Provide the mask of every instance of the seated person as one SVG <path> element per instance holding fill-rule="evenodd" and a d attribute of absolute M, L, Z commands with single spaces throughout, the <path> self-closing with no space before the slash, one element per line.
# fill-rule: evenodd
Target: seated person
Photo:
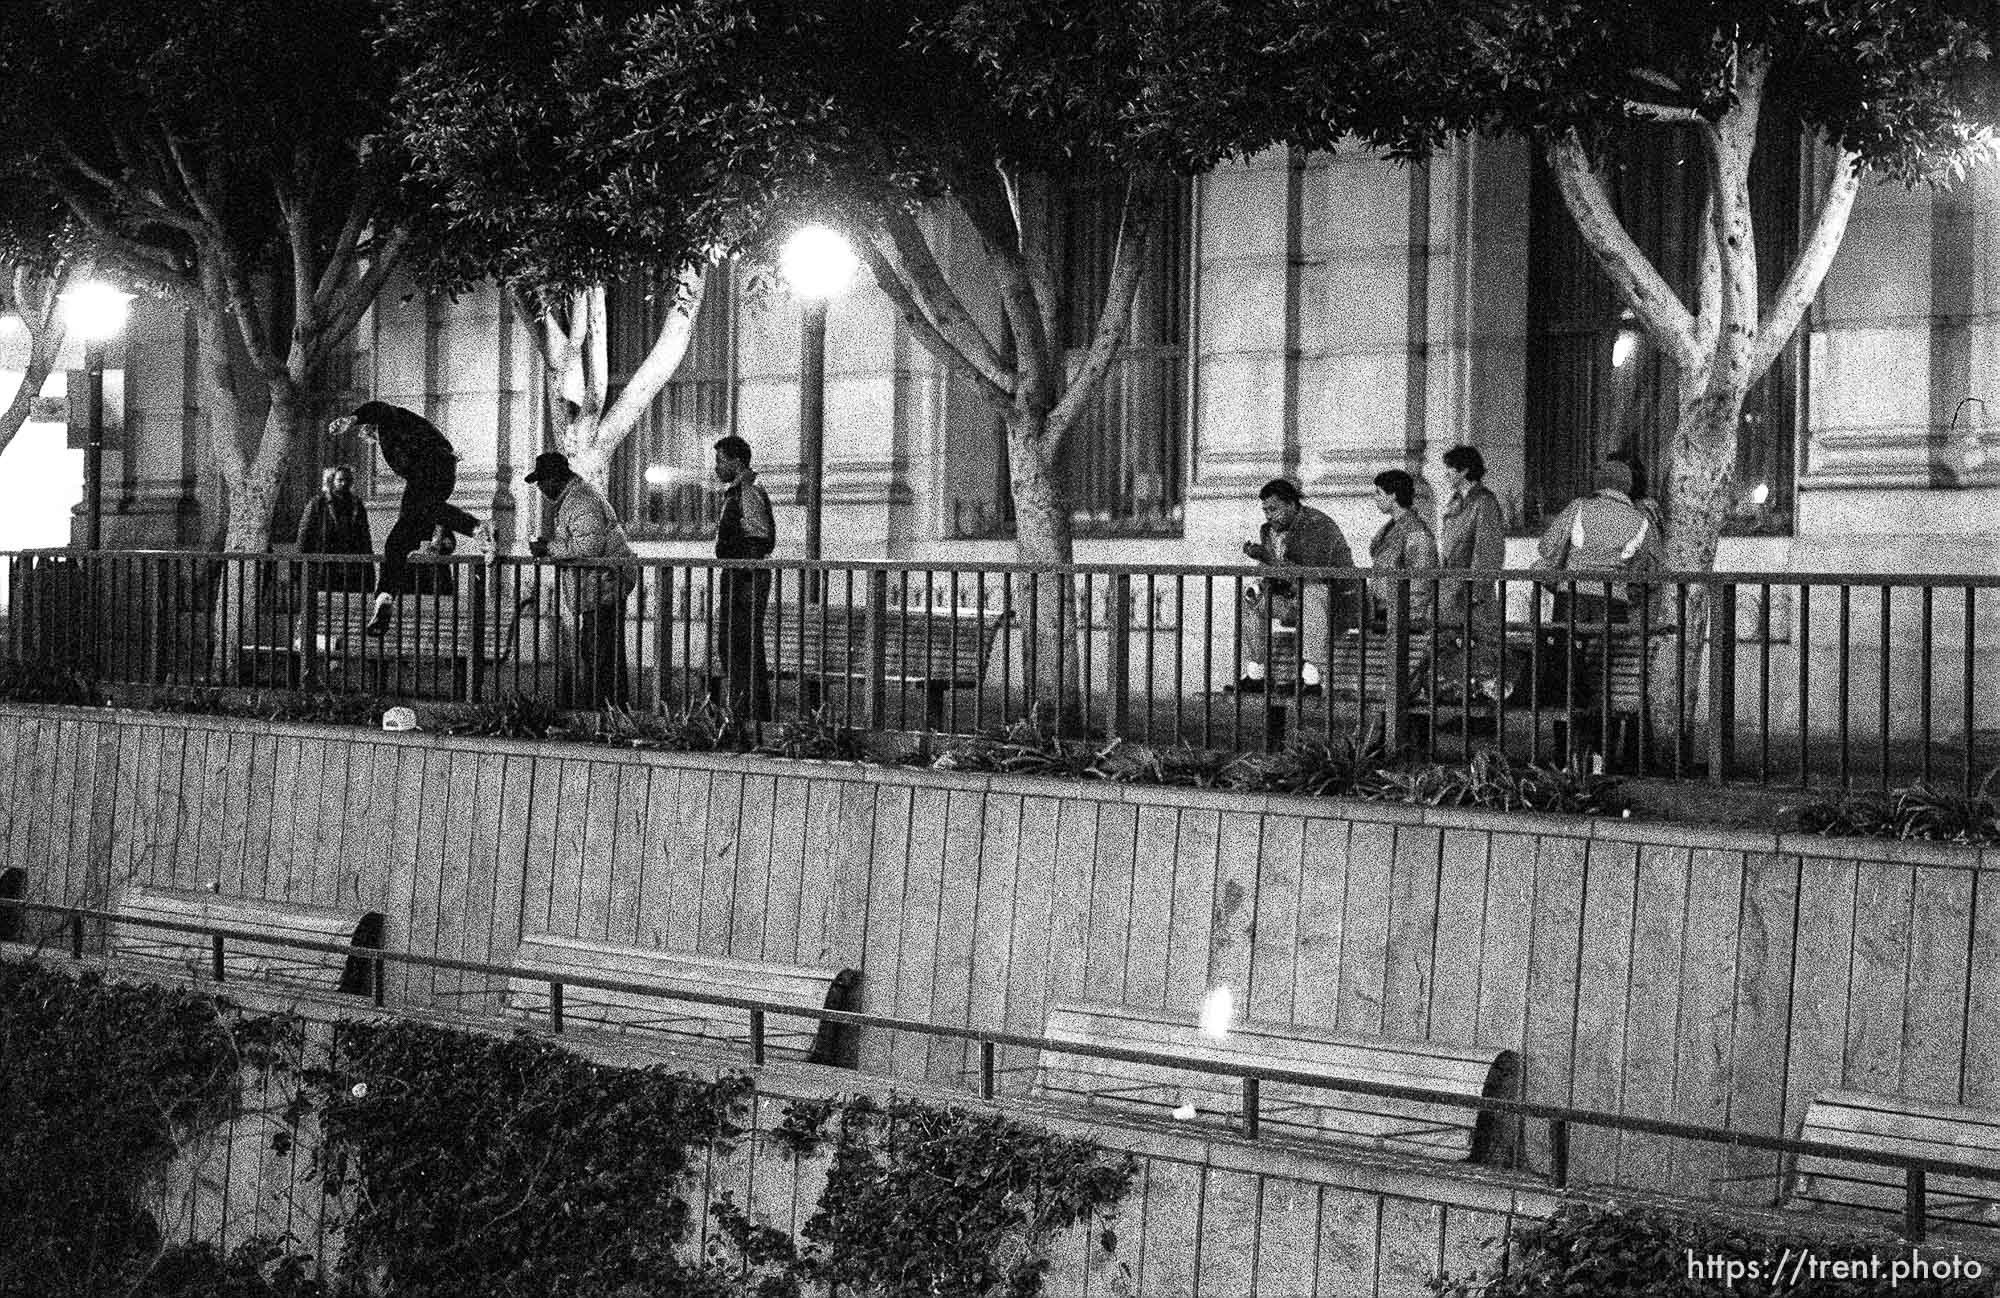
<path fill-rule="evenodd" d="M 1594 477 L 1596 491 L 1567 505 L 1540 538 L 1537 567 L 1556 571 L 1649 573 L 1666 567 L 1663 540 L 1654 516 L 1631 501 L 1632 471 L 1626 462 L 1609 459 L 1599 466 Z M 1630 591 L 1624 584 L 1593 586 L 1587 579 L 1579 584 L 1558 586 L 1556 617 L 1591 621 L 1626 621 Z"/>
<path fill-rule="evenodd" d="M 1386 624 L 1388 611 L 1402 586 L 1408 584 L 1411 622 L 1417 627 L 1428 623 L 1432 592 L 1428 582 L 1407 581 L 1407 577 L 1389 574 L 1429 573 L 1438 567 L 1437 547 L 1431 530 L 1414 508 L 1416 484 L 1411 474 L 1398 468 L 1379 473 L 1374 479 L 1376 508 L 1389 517 L 1370 543 L 1371 568 L 1385 576 L 1371 577 L 1368 584 L 1372 619 L 1379 625 Z"/>
<path fill-rule="evenodd" d="M 1344 582 L 1304 581 L 1274 575 L 1246 589 L 1247 606 L 1243 618 L 1243 675 L 1237 687 L 1247 692 L 1262 692 L 1270 658 L 1270 635 L 1273 624 L 1299 628 L 1299 680 L 1305 693 L 1320 690 L 1322 666 L 1327 662 L 1331 627 L 1354 624 L 1354 601 Z M 1243 543 L 1243 554 L 1261 564 L 1277 566 L 1352 568 L 1352 553 L 1338 525 L 1326 513 L 1304 504 L 1299 488 L 1286 479 L 1273 479 L 1260 490 L 1260 502 L 1265 518 L 1258 540 Z"/>

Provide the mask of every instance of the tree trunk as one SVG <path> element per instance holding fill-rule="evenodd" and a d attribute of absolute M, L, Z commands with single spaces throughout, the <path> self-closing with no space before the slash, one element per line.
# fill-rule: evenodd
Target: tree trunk
<path fill-rule="evenodd" d="M 1070 565 L 1074 560 L 1069 510 L 1056 479 L 1048 449 L 1046 412 L 1017 408 L 1006 420 L 1019 561 L 1043 570 L 1015 581 L 1014 604 L 1026 632 L 1022 640 L 1027 659 L 1024 679 L 1032 690 L 1030 715 L 1038 725 L 1054 723 L 1064 735 L 1079 731 L 1082 717 L 1080 633 L 1087 634 L 1087 621 L 1078 618 L 1076 581 L 1070 575 L 1050 570 Z"/>

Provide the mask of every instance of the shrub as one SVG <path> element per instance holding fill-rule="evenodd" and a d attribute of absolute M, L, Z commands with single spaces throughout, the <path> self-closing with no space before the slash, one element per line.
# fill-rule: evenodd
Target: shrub
<path fill-rule="evenodd" d="M 96 972 L 72 976 L 32 961 L 0 961 L 0 1145 L 0 1287 L 6 1298 L 124 1292 L 147 1276 L 161 1244 L 160 1228 L 139 1198 L 141 1183 L 168 1163 L 184 1136 L 225 1116 L 235 1101 L 239 1055 L 214 1001 L 187 990 L 106 982 Z"/>
<path fill-rule="evenodd" d="M 1477 752 L 1465 765 L 1438 764 L 1401 772 L 1380 773 L 1385 799 L 1432 806 L 1473 807 L 1503 811 L 1526 810 L 1553 813 L 1602 815 L 1619 811 L 1615 798 L 1617 779 L 1590 773 L 1577 764 L 1561 766 L 1519 763 L 1496 751 Z"/>
<path fill-rule="evenodd" d="M 101 686 L 91 674 L 79 667 L 39 659 L 31 660 L 0 658 L 0 699 L 16 702 L 78 706 L 101 706 L 104 701 Z"/>
<path fill-rule="evenodd" d="M 1921 784 L 1888 791 L 1850 791 L 1833 798 L 1812 800 L 1783 812 L 1789 827 L 1830 837 L 1861 837 L 1985 844 L 2000 843 L 2000 808 L 1986 793 L 1986 782 L 1976 794 L 1956 794 Z"/>
<path fill-rule="evenodd" d="M 1088 1224 L 1096 1246 L 1112 1253 L 1117 1244 L 1112 1218 L 1136 1172 L 1130 1156 L 1108 1159 L 1089 1141 L 1059 1136 L 983 1109 L 941 1108 L 902 1098 L 883 1106 L 865 1095 L 793 1104 L 771 1141 L 796 1159 L 832 1146 L 825 1191 L 796 1240 L 755 1223 L 728 1196 L 710 1208 L 735 1254 L 734 1277 L 759 1298 L 779 1298 L 804 1292 L 945 1298 L 1037 1298 L 1056 1234 Z"/>
<path fill-rule="evenodd" d="M 1568 1203 L 1547 1222 L 1532 1222 L 1517 1230 L 1504 1265 L 1483 1276 L 1435 1279 L 1430 1289 L 1441 1298 L 1689 1298 L 1728 1294 L 1732 1298 L 1959 1298 L 1991 1294 L 1990 1281 L 1904 1277 L 1893 1285 L 1887 1270 L 1896 1259 L 1909 1260 L 1911 1252 L 1812 1229 L 1762 1230 L 1717 1217 L 1633 1206 Z M 1868 1280 L 1801 1279 L 1796 1284 L 1788 1261 L 1803 1255 L 1821 1262 L 1881 1258 L 1882 1277 Z M 1728 1278 L 1691 1271 L 1732 1263 L 1756 1267 Z M 1788 1262 L 1784 1274 L 1776 1274 L 1779 1262 Z"/>
<path fill-rule="evenodd" d="M 553 703 L 541 696 L 515 692 L 494 701 L 465 705 L 440 717 L 436 727 L 446 734 L 537 740 L 544 738 L 562 725 L 563 717 Z"/>
<path fill-rule="evenodd" d="M 1381 767 L 1389 760 L 1386 752 L 1373 738 L 1356 734 L 1333 739 L 1311 738 L 1296 739 L 1278 752 L 1245 755 L 1229 774 L 1228 786 L 1237 790 L 1317 796 L 1374 796 L 1382 787 Z"/>
<path fill-rule="evenodd" d="M 721 1282 L 675 1255 L 691 1224 L 683 1177 L 704 1172 L 708 1146 L 737 1138 L 749 1082 L 737 1076 L 710 1083 L 663 1070 L 601 1067 L 533 1037 L 495 1038 L 415 1024 L 347 1024 L 341 1031 L 335 1068 L 327 1078 L 320 1165 L 326 1189 L 349 1203 L 341 1274 L 407 1298 L 570 1295 L 722 1295 Z"/>
<path fill-rule="evenodd" d="M 621 747 L 674 751 L 710 752 L 732 746 L 737 731 L 730 711 L 708 701 L 679 709 L 632 710 L 609 704 L 594 718 L 589 738 L 592 742 Z"/>
<path fill-rule="evenodd" d="M 757 748 L 759 752 L 791 759 L 838 761 L 859 761 L 868 754 L 862 734 L 838 719 L 823 705 L 804 718 L 780 724 Z"/>

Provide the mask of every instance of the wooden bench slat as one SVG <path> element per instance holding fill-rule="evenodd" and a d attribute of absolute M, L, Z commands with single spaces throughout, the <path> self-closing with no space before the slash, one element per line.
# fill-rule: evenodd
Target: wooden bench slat
<path fill-rule="evenodd" d="M 1050 1007 L 1043 1034 L 1053 1043 L 1149 1050 L 1184 1057 L 1190 1061 L 1322 1074 L 1332 1079 L 1414 1086 L 1472 1096 L 1493 1094 L 1510 1052 L 1442 1043 L 1394 1041 L 1256 1021 L 1234 1025 L 1220 1042 L 1204 1033 L 1197 1019 L 1128 1005 L 1069 1004 Z M 1287 1083 L 1267 1083 L 1259 1089 L 1260 1124 L 1288 1134 L 1355 1143 L 1432 1158 L 1464 1159 L 1480 1155 L 1484 1122 L 1476 1110 L 1418 1100 L 1365 1095 Z M 1045 1052 L 1036 1069 L 1034 1093 L 1048 1097 L 1073 1098 L 1156 1116 L 1192 1103 L 1198 1122 L 1237 1121 L 1241 1110 L 1242 1081 L 1176 1066 Z"/>
<path fill-rule="evenodd" d="M 509 1009 L 530 1017 L 547 1016 L 551 1007 L 550 983 L 581 977 L 657 985 L 662 995 L 564 985 L 563 1017 L 609 1029 L 655 1031 L 743 1048 L 750 1043 L 749 1010 L 675 998 L 675 992 L 736 996 L 808 1009 L 846 1008 L 859 975 L 852 970 L 793 965 L 590 941 L 556 934 L 528 934 L 522 939 L 512 964 L 537 975 L 508 978 Z M 765 1034 L 767 1051 L 820 1063 L 837 1063 L 844 1037 L 835 1025 L 773 1010 L 766 1015 Z"/>
<path fill-rule="evenodd" d="M 112 909 L 121 916 L 179 922 L 352 947 L 357 954 L 309 950 L 245 938 L 224 938 L 224 978 L 250 977 L 311 984 L 318 990 L 365 991 L 368 965 L 359 952 L 382 947 L 383 918 L 380 913 L 225 896 L 212 892 L 128 884 L 115 896 Z M 212 968 L 213 944 L 209 934 L 114 921 L 109 930 L 110 953 L 117 959 L 200 971 Z"/>
<path fill-rule="evenodd" d="M 1894 1153 L 1990 1167 L 2000 1172 L 2000 1111 L 1941 1104 L 1881 1093 L 1832 1091 L 1819 1094 L 1809 1105 L 1801 1125 L 1801 1138 L 1873 1152 Z M 1804 1154 L 1796 1159 L 1790 1200 L 1901 1216 L 1905 1206 L 1905 1175 L 1901 1169 Z M 2000 1223 L 2000 1182 L 1949 1176 L 1928 1177 L 1927 1192 L 1941 1216 Z"/>

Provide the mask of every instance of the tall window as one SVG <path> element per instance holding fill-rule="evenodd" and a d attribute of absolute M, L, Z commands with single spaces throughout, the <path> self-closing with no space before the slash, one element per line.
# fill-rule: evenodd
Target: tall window
<path fill-rule="evenodd" d="M 611 475 L 613 502 L 633 534 L 656 539 L 708 535 L 713 529 L 718 499 L 707 489 L 709 452 L 715 440 L 733 431 L 737 294 L 730 264 L 711 271 L 686 351 L 676 372 L 613 456 Z M 656 338 L 671 298 L 636 284 L 614 286 L 608 294 L 607 311 L 612 394 L 623 388 Z"/>
<path fill-rule="evenodd" d="M 1529 291 L 1526 522 L 1538 530 L 1570 500 L 1589 491 L 1592 466 L 1613 453 L 1637 454 L 1644 467 L 1649 492 L 1660 493 L 1677 416 L 1674 367 L 1645 335 L 1578 234 L 1546 164 L 1537 159 L 1532 180 Z M 1659 127 L 1636 132 L 1634 142 L 1621 151 L 1610 175 L 1613 202 L 1628 231 L 1683 300 L 1691 305 L 1698 269 L 1704 176 L 1703 158 L 1685 127 Z M 1734 533 L 1789 532 L 1794 498 L 1796 448 L 1802 409 L 1800 343 L 1796 337 L 1745 400 L 1735 473 L 1740 496 L 1726 529 Z M 1762 293 L 1767 304 L 1798 249 L 1802 159 L 1795 135 L 1774 128 L 1753 153 L 1750 188 Z"/>
<path fill-rule="evenodd" d="M 1163 220 L 1149 244 L 1133 303 L 1127 336 L 1089 403 L 1065 437 L 1056 466 L 1077 535 L 1179 535 L 1182 524 L 1186 446 L 1191 184 L 1181 180 L 1167 199 Z M 1110 280 L 1119 231 L 1124 182 L 1115 179 L 1075 188 L 1058 200 L 1052 224 L 1063 313 L 1057 324 L 1071 374 L 1084 362 Z M 957 501 L 953 523 L 958 535 L 1010 535 L 1014 527 L 1003 423 L 996 418 L 993 430 L 998 446 L 993 504 Z"/>

